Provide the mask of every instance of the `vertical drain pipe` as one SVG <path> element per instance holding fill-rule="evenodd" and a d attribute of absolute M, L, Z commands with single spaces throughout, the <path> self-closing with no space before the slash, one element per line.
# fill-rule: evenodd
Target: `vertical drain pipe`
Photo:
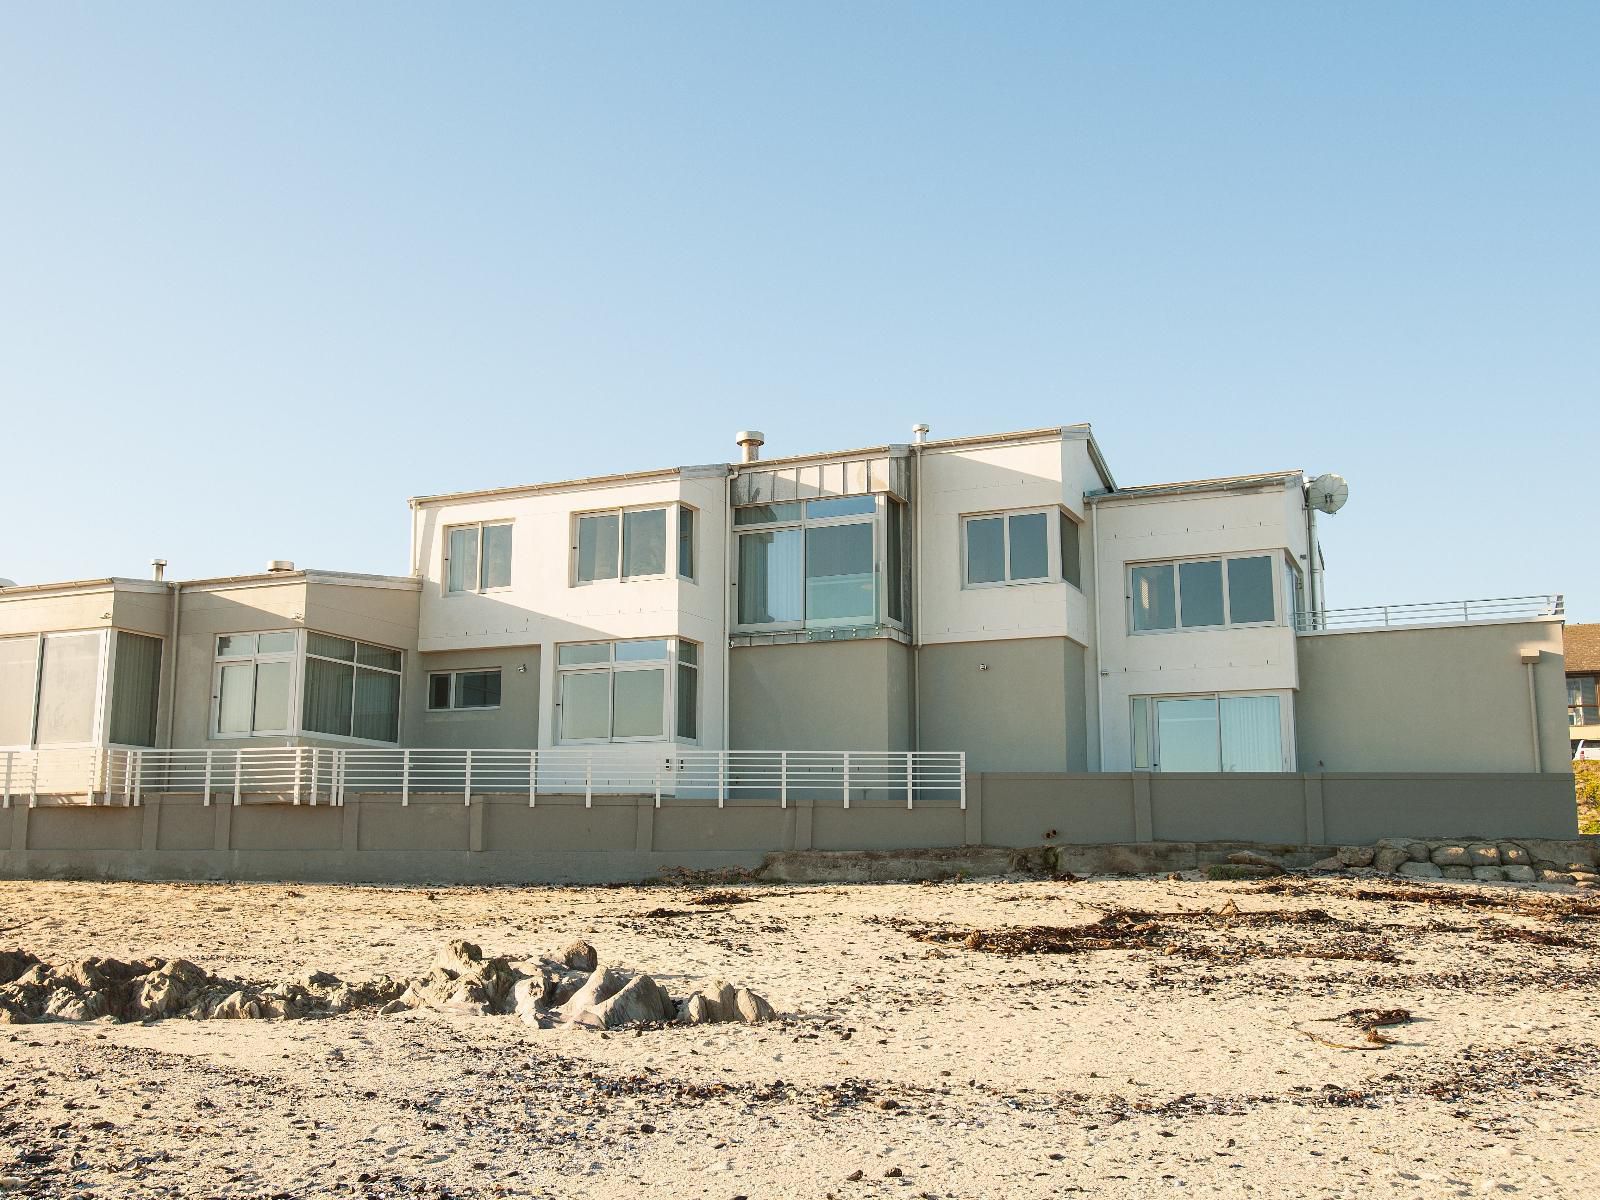
<path fill-rule="evenodd" d="M 922 592 L 919 577 L 923 562 L 921 507 L 923 502 L 922 493 L 922 462 L 923 446 L 930 429 L 927 423 L 919 423 L 913 427 L 912 494 L 910 501 L 912 524 L 912 564 L 906 578 L 912 592 L 911 621 L 912 687 L 913 717 L 913 753 L 923 750 L 920 680 L 920 660 L 922 620 L 921 601 Z"/>
<path fill-rule="evenodd" d="M 1542 773 L 1542 749 L 1539 726 L 1539 715 L 1536 690 L 1535 668 L 1540 658 L 1540 652 L 1536 649 L 1523 649 L 1519 654 L 1526 671 L 1530 715 L 1531 741 L 1534 773 Z"/>

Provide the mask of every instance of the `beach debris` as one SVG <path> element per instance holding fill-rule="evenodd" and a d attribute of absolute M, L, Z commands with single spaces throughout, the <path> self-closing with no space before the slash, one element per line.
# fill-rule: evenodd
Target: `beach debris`
<path fill-rule="evenodd" d="M 689 903 L 699 905 L 732 905 L 752 902 L 756 900 L 757 896 L 749 893 L 725 889 L 707 891 L 688 898 Z"/>
<path fill-rule="evenodd" d="M 1267 855 L 1252 851 L 1242 850 L 1231 853 L 1227 856 L 1228 862 L 1235 865 L 1261 868 L 1276 874 L 1288 874 L 1288 869 L 1280 861 Z"/>
<path fill-rule="evenodd" d="M 422 1009 L 464 1016 L 514 1015 L 537 1027 L 570 1025 L 600 1029 L 733 1022 L 755 1025 L 776 1019 L 776 1012 L 762 996 L 720 980 L 678 1002 L 648 974 L 600 964 L 594 946 L 577 941 L 558 956 L 530 959 L 486 955 L 477 944 L 457 939 L 442 947 L 427 974 L 406 980 L 383 976 L 350 982 L 324 971 L 312 971 L 291 982 L 270 984 L 219 977 L 182 958 L 157 958 L 128 962 L 103 957 L 50 963 L 24 950 L 0 951 L 0 1024 L 104 1020 L 124 1022 L 170 1019 L 297 1019 L 366 1010 L 388 1015 Z"/>

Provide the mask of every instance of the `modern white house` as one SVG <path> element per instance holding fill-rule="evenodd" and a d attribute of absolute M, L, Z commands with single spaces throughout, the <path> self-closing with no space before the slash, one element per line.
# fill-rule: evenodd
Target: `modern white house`
<path fill-rule="evenodd" d="M 105 797 L 133 788 L 121 750 L 164 751 L 164 775 L 139 775 L 141 795 L 204 771 L 208 799 L 243 749 L 253 765 L 291 750 L 297 797 L 308 752 L 315 757 L 310 795 L 345 794 L 365 764 L 404 762 L 404 789 L 426 791 L 426 763 L 453 762 L 455 775 L 528 761 L 482 792 L 593 790 L 597 762 L 655 763 L 655 795 L 715 754 L 719 797 L 787 787 L 756 753 L 853 755 L 842 793 L 881 791 L 904 771 L 1077 780 L 1080 795 L 1092 776 L 1206 779 L 1368 774 L 1559 775 L 1569 770 L 1559 596 L 1330 610 L 1317 528 L 1342 501 L 1342 480 L 1294 470 L 1151 485 L 1119 486 L 1087 424 L 990 435 L 889 444 L 837 452 L 765 458 L 761 433 L 740 433 L 738 461 L 413 498 L 409 562 L 393 577 L 298 569 L 283 561 L 256 575 L 187 581 L 115 579 L 0 587 L 0 747 L 7 799 L 76 753 Z M 907 773 L 906 802 L 923 788 Z"/>

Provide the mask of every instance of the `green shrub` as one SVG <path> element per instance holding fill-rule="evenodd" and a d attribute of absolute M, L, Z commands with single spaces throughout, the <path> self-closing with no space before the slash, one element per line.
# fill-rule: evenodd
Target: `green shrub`
<path fill-rule="evenodd" d="M 1575 794 L 1578 811 L 1579 831 L 1583 834 L 1600 834 L 1600 761 L 1574 761 Z"/>

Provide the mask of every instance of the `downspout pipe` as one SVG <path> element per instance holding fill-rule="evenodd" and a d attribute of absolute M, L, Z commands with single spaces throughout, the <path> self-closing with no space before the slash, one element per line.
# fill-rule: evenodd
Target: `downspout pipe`
<path fill-rule="evenodd" d="M 1101 623 L 1102 596 L 1099 569 L 1098 530 L 1099 504 L 1087 504 L 1091 533 L 1091 572 L 1093 619 L 1093 667 L 1095 678 L 1096 721 L 1097 731 L 1097 760 L 1096 769 L 1102 772 L 1106 771 L 1105 754 L 1106 739 L 1104 701 L 1104 677 L 1101 667 L 1102 647 L 1103 641 Z"/>
<path fill-rule="evenodd" d="M 1521 654 L 1521 661 L 1525 667 L 1527 679 L 1531 734 L 1531 743 L 1534 773 L 1542 773 L 1543 769 L 1541 739 L 1539 725 L 1539 712 L 1537 698 L 1535 669 L 1540 657 L 1538 650 L 1523 650 Z"/>
<path fill-rule="evenodd" d="M 181 624 L 181 608 L 183 591 L 181 582 L 174 581 L 168 584 L 171 600 L 171 612 L 167 645 L 166 686 L 164 700 L 165 717 L 164 748 L 172 748 L 175 742 L 174 733 L 176 688 L 178 679 L 178 641 Z"/>

